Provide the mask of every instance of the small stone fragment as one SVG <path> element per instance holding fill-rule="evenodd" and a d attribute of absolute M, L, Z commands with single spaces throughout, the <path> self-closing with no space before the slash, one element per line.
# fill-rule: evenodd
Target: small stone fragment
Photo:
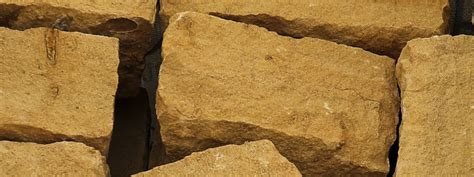
<path fill-rule="evenodd" d="M 64 32 L 52 29 L 38 28 L 21 31 L 11 30 L 0 27 L 0 140 L 27 141 L 41 143 L 50 143 L 65 140 L 70 140 L 82 142 L 101 151 L 106 156 L 113 124 L 114 102 L 118 79 L 116 70 L 119 61 L 118 54 L 118 40 L 110 37 L 88 35 L 75 32 Z"/>
<path fill-rule="evenodd" d="M 411 40 L 404 49 L 397 65 L 397 75 L 401 91 L 403 119 L 400 130 L 400 146 L 396 172 L 397 176 L 440 176 L 474 176 L 474 166 L 473 146 L 474 110 L 473 95 L 474 75 L 474 37 L 461 35 L 454 37 L 445 35 L 424 39 Z"/>
<path fill-rule="evenodd" d="M 241 144 L 247 141 L 269 139 L 274 143 L 280 153 L 296 165 L 304 176 L 339 176 L 362 175 L 385 176 L 388 171 L 388 150 L 394 141 L 398 115 L 398 94 L 394 73 L 395 67 L 394 60 L 359 49 L 314 38 L 295 39 L 278 35 L 256 26 L 225 20 L 212 16 L 191 12 L 176 14 L 165 33 L 162 54 L 164 60 L 161 68 L 157 102 L 157 106 L 163 141 L 171 161 L 175 161 L 192 153 L 227 144 Z"/>
<path fill-rule="evenodd" d="M 133 175 L 133 177 L 153 177 L 157 176 L 164 177 L 172 177 L 207 176 L 275 176 L 300 177 L 301 175 L 294 164 L 290 163 L 285 157 L 281 156 L 273 144 L 267 140 L 259 140 L 261 141 L 249 142 L 242 145 L 230 145 L 206 150 L 202 152 L 197 152 L 192 154 L 177 162 L 157 167 L 149 171 Z"/>
<path fill-rule="evenodd" d="M 164 28 L 168 25 L 170 17 L 177 13 L 187 11 L 193 11 L 215 15 L 220 17 L 263 27 L 280 34 L 298 38 L 305 37 L 312 37 L 324 39 L 351 46 L 359 47 L 377 54 L 387 55 L 394 58 L 398 57 L 406 42 L 414 38 L 427 37 L 439 34 L 446 34 L 448 30 L 449 11 L 447 7 L 448 0 L 431 0 L 427 1 L 413 0 L 379 0 L 375 1 L 363 0 L 265 0 L 258 1 L 254 0 L 196 0 L 190 1 L 162 0 L 160 14 Z"/>
<path fill-rule="evenodd" d="M 123 1 L 125 0 L 103 0 L 99 1 L 85 0 L 56 0 L 52 1 L 40 0 L 0 0 L 0 26 L 21 30 L 39 27 L 54 27 L 62 30 L 71 31 L 76 31 L 84 33 L 116 37 L 120 39 L 120 66 L 118 67 L 120 79 L 119 89 L 117 93 L 118 97 L 129 97 L 134 96 L 138 93 L 140 85 L 140 77 L 144 68 L 144 57 L 150 48 L 152 48 L 151 39 L 155 17 L 157 0 Z"/>

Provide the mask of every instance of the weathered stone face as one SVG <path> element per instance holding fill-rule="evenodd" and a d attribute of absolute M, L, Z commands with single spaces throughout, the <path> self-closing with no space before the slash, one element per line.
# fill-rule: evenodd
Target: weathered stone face
<path fill-rule="evenodd" d="M 164 26 L 167 26 L 170 17 L 179 12 L 188 11 L 193 11 L 212 14 L 221 17 L 264 27 L 280 34 L 295 37 L 312 37 L 324 39 L 352 46 L 359 47 L 372 52 L 397 58 L 407 41 L 415 38 L 426 37 L 447 32 L 447 15 L 443 18 L 443 9 L 449 0 L 414 1 L 410 0 L 381 0 L 377 1 L 361 0 L 346 0 L 342 1 L 328 0 L 267 0 L 263 1 L 247 0 L 196 0 L 190 1 L 162 0 L 160 15 Z"/>
<path fill-rule="evenodd" d="M 148 176 L 152 177 L 157 176 L 163 177 L 192 176 L 281 176 L 296 177 L 301 176 L 295 165 L 289 162 L 285 157 L 281 156 L 273 144 L 267 140 L 260 140 L 262 141 L 250 142 L 240 145 L 230 145 L 206 150 L 206 151 L 194 153 L 180 161 L 155 168 L 149 171 L 133 175 L 135 177 L 144 177 Z"/>
<path fill-rule="evenodd" d="M 97 149 L 106 154 L 109 144 L 113 121 L 113 114 L 114 96 L 117 87 L 118 45 L 118 40 L 114 38 L 89 35 L 79 33 L 65 32 L 43 28 L 39 28 L 22 31 L 18 31 L 0 28 L 0 140 L 28 141 L 42 143 L 48 143 L 66 140 L 72 140 L 82 142 Z"/>
<path fill-rule="evenodd" d="M 474 106 L 472 106 L 474 78 L 473 74 L 474 62 L 474 37 L 470 36 L 441 36 L 425 39 L 417 39 L 409 42 L 404 49 L 397 65 L 397 74 L 402 96 L 402 106 L 403 120 L 400 130 L 400 148 L 396 172 L 396 176 L 430 176 L 434 174 L 441 176 L 472 176 L 473 164 L 473 133 L 474 123 L 473 118 Z"/>
<path fill-rule="evenodd" d="M 55 23 L 62 20 L 64 25 L 57 25 L 69 31 L 77 31 L 85 33 L 115 37 L 120 38 L 120 65 L 118 69 L 120 77 L 120 84 L 118 92 L 118 97 L 127 97 L 137 95 L 140 84 L 140 77 L 144 67 L 144 63 L 143 59 L 148 50 L 152 47 L 150 43 L 153 27 L 154 19 L 156 8 L 156 0 L 142 0 L 134 1 L 112 0 L 91 1 L 89 0 L 58 0 L 54 1 L 22 0 L 0 0 L 0 26 L 21 30 L 38 27 L 49 27 Z"/>
<path fill-rule="evenodd" d="M 360 49 L 312 38 L 295 39 L 281 36 L 256 26 L 233 22 L 202 14 L 187 12 L 174 17 L 164 36 L 163 53 L 164 62 L 161 67 L 157 106 L 163 139 L 168 154 L 173 161 L 197 151 L 226 144 L 240 144 L 246 141 L 265 139 L 270 139 L 282 154 L 295 164 L 302 173 L 307 176 L 322 175 L 339 176 L 362 175 L 384 176 L 388 170 L 387 155 L 389 147 L 394 141 L 398 110 L 398 96 L 394 72 L 394 61 L 387 57 L 378 56 Z"/>
<path fill-rule="evenodd" d="M 105 177 L 109 174 L 107 165 L 105 162 L 105 158 L 96 150 L 81 143 L 69 142 L 63 142 L 45 145 L 32 143 L 24 143 L 4 141 L 0 141 L 0 173 L 3 176 L 80 176 Z"/>

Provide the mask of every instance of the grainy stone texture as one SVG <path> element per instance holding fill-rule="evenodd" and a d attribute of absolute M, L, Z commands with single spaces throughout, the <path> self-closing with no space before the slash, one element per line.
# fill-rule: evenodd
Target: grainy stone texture
<path fill-rule="evenodd" d="M 299 168 L 303 175 L 310 176 L 318 175 L 341 176 L 353 175 L 384 176 L 388 170 L 387 155 L 389 147 L 394 141 L 398 110 L 398 96 L 394 72 L 395 68 L 394 61 L 387 57 L 378 56 L 360 49 L 312 38 L 295 39 L 281 36 L 256 26 L 234 22 L 203 14 L 189 12 L 176 15 L 164 35 L 163 52 L 164 61 L 161 67 L 157 102 L 157 106 L 164 144 L 171 160 L 176 160 L 197 151 L 226 144 L 241 144 L 246 141 L 269 139 L 275 144 L 279 151 Z"/>
<path fill-rule="evenodd" d="M 85 33 L 115 37 L 120 38 L 120 64 L 119 68 L 120 84 L 118 94 L 119 97 L 127 97 L 134 96 L 138 93 L 140 84 L 140 77 L 144 67 L 143 57 L 151 47 L 151 40 L 157 0 L 136 0 L 132 1 L 116 0 L 57 0 L 53 1 L 49 0 L 0 0 L 0 26 L 21 30 L 38 27 L 48 27 L 57 22 L 63 21 L 62 25 L 58 25 L 68 31 L 77 31 Z"/>
<path fill-rule="evenodd" d="M 447 15 L 443 18 L 443 9 L 449 0 L 416 1 L 412 0 L 346 0 L 342 1 L 332 0 L 266 0 L 262 1 L 250 0 L 180 0 L 162 0 L 160 14 L 164 27 L 168 24 L 169 18 L 176 13 L 186 11 L 193 11 L 212 14 L 221 17 L 264 27 L 280 34 L 295 37 L 313 37 L 325 39 L 339 43 L 359 47 L 378 54 L 382 54 L 397 58 L 407 41 L 415 38 L 431 36 L 437 34 L 443 34 L 447 32 Z"/>
<path fill-rule="evenodd" d="M 195 176 L 278 176 L 297 177 L 301 175 L 297 168 L 284 157 L 280 155 L 278 151 L 270 141 L 266 140 L 260 140 L 262 141 L 249 142 L 242 145 L 230 145 L 206 150 L 206 151 L 194 153 L 177 162 L 157 167 L 149 171 L 133 175 L 135 177 L 153 177 L 157 176 L 164 177 L 176 177 L 180 176 L 184 177 Z"/>
<path fill-rule="evenodd" d="M 109 144 L 113 121 L 114 95 L 117 87 L 118 45 L 118 40 L 114 38 L 90 35 L 74 32 L 64 32 L 43 28 L 39 28 L 22 31 L 16 31 L 0 27 L 0 140 L 28 141 L 42 143 L 49 143 L 64 140 L 72 140 L 82 142 L 97 149 L 106 154 Z"/>
<path fill-rule="evenodd" d="M 425 39 L 417 39 L 409 42 L 404 49 L 397 65 L 397 74 L 402 96 L 402 108 L 403 120 L 400 131 L 400 148 L 396 172 L 397 176 L 474 176 L 473 135 L 474 122 L 473 115 L 474 111 L 473 96 L 474 74 L 474 36 L 442 36 Z"/>
<path fill-rule="evenodd" d="M 104 157 L 96 150 L 81 143 L 69 142 L 62 142 L 46 145 L 31 143 L 24 143 L 5 141 L 0 141 L 0 172 L 1 176 L 87 176 L 102 177 L 109 176 L 108 168 Z"/>

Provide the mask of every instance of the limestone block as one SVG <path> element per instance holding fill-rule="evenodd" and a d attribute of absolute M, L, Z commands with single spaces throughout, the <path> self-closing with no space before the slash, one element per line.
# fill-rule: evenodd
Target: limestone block
<path fill-rule="evenodd" d="M 404 49 L 397 65 L 397 75 L 401 91 L 403 119 L 400 130 L 400 146 L 396 174 L 398 176 L 474 176 L 473 140 L 474 116 L 473 92 L 474 78 L 474 36 L 459 36 L 453 37 L 445 35 L 430 38 L 411 40 Z"/>
<path fill-rule="evenodd" d="M 109 176 L 108 168 L 104 157 L 96 150 L 81 143 L 69 142 L 62 142 L 44 145 L 32 143 L 24 143 L 5 141 L 0 141 L 0 174 L 3 176 L 79 176 L 102 177 Z"/>
<path fill-rule="evenodd" d="M 174 17 L 164 36 L 163 53 L 164 60 L 161 68 L 157 102 L 157 106 L 163 141 L 171 160 L 176 160 L 197 151 L 226 144 L 241 144 L 246 141 L 265 139 L 271 140 L 282 154 L 297 166 L 305 176 L 324 175 L 334 176 L 363 175 L 384 176 L 388 170 L 387 153 L 395 137 L 395 130 L 398 120 L 398 94 L 394 72 L 395 68 L 394 60 L 359 49 L 314 38 L 297 39 L 281 36 L 256 26 L 225 20 L 212 16 L 187 11 Z"/>
<path fill-rule="evenodd" d="M 155 17 L 156 6 L 157 0 L 93 0 L 29 0 L 0 0 L 0 26 L 21 30 L 38 27 L 50 27 L 54 25 L 59 28 L 69 31 L 76 31 L 84 33 L 116 37 L 120 39 L 120 64 L 119 68 L 120 82 L 118 96 L 123 97 L 135 96 L 139 90 L 141 74 L 144 68 L 144 56 L 151 47 L 151 39 Z"/>
<path fill-rule="evenodd" d="M 38 28 L 21 31 L 11 30 L 4 28 L 0 28 L 0 140 L 7 140 L 26 141 L 42 143 L 48 143 L 66 140 L 82 142 L 97 149 L 106 154 L 108 147 L 113 124 L 114 100 L 118 79 L 116 69 L 118 65 L 118 40 L 114 38 L 90 35 L 74 32 L 64 32 L 43 28 Z"/>
<path fill-rule="evenodd" d="M 135 177 L 153 177 L 157 176 L 164 177 L 176 177 L 180 176 L 184 177 L 195 176 L 276 176 L 299 177 L 301 176 L 295 165 L 289 162 L 286 158 L 282 156 L 271 142 L 267 140 L 260 140 L 262 141 L 249 142 L 242 145 L 230 145 L 206 150 L 206 151 L 194 153 L 180 161 L 173 163 L 157 167 L 149 171 L 133 175 Z"/>

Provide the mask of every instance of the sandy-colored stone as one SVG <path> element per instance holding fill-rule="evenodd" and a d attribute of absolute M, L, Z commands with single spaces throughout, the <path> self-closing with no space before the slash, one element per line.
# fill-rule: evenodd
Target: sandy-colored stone
<path fill-rule="evenodd" d="M 397 72 L 402 98 L 402 111 L 403 119 L 400 130 L 400 145 L 396 176 L 474 176 L 473 136 L 474 120 L 474 96 L 473 92 L 474 78 L 474 36 L 468 36 L 439 36 L 430 38 L 410 41 L 404 49 L 397 65 Z"/>
<path fill-rule="evenodd" d="M 108 168 L 104 157 L 96 150 L 81 143 L 69 142 L 62 142 L 44 145 L 32 143 L 24 143 L 5 141 L 0 141 L 0 176 L 76 176 L 99 177 L 104 177 L 109 176 Z"/>
<path fill-rule="evenodd" d="M 258 1 L 251 0 L 162 0 L 160 14 L 164 27 L 168 24 L 169 18 L 176 13 L 186 11 L 193 11 L 212 14 L 221 17 L 264 27 L 280 34 L 295 37 L 313 37 L 325 39 L 352 46 L 360 47 L 372 52 L 397 58 L 406 42 L 414 38 L 431 36 L 437 34 L 443 34 L 447 32 L 447 21 L 443 20 L 443 9 L 449 0 L 380 0 L 376 1 L 370 0 L 265 0 Z"/>
<path fill-rule="evenodd" d="M 161 67 L 157 106 L 164 144 L 171 160 L 176 160 L 197 151 L 226 144 L 241 144 L 246 141 L 269 139 L 275 144 L 279 151 L 299 168 L 303 175 L 310 176 L 319 175 L 340 176 L 355 175 L 384 176 L 388 170 L 387 155 L 389 147 L 394 141 L 398 109 L 398 97 L 394 72 L 395 68 L 394 61 L 387 57 L 378 56 L 364 50 L 313 38 L 295 39 L 278 35 L 256 26 L 238 23 L 199 13 L 187 12 L 176 15 L 164 35 L 163 52 L 164 61 Z"/>
<path fill-rule="evenodd" d="M 64 30 L 71 31 L 77 31 L 85 33 L 115 37 L 120 38 L 120 64 L 119 68 L 120 84 L 118 94 L 119 97 L 127 97 L 136 95 L 138 93 L 140 84 L 140 77 L 144 67 L 144 56 L 151 47 L 151 39 L 155 17 L 156 6 L 157 0 L 53 0 L 0 0 L 0 26 L 21 30 L 38 27 L 49 27 L 53 24 L 61 19 L 67 24 Z"/>
<path fill-rule="evenodd" d="M 64 140 L 72 140 L 82 142 L 97 149 L 106 154 L 108 148 L 113 122 L 114 95 L 117 87 L 118 45 L 118 40 L 114 38 L 90 35 L 74 32 L 64 32 L 43 28 L 39 28 L 22 31 L 11 30 L 4 28 L 0 28 L 0 140 L 7 140 L 26 141 L 42 143 L 49 143 Z"/>
<path fill-rule="evenodd" d="M 140 173 L 132 176 L 137 177 L 154 177 L 158 176 L 163 177 L 178 177 L 201 176 L 278 176 L 295 177 L 302 176 L 295 166 L 295 165 L 289 162 L 286 158 L 282 156 L 271 142 L 267 140 L 260 140 L 262 141 L 248 142 L 242 145 L 230 145 L 206 150 L 206 151 L 194 153 L 177 162 L 157 167 L 149 171 Z"/>

